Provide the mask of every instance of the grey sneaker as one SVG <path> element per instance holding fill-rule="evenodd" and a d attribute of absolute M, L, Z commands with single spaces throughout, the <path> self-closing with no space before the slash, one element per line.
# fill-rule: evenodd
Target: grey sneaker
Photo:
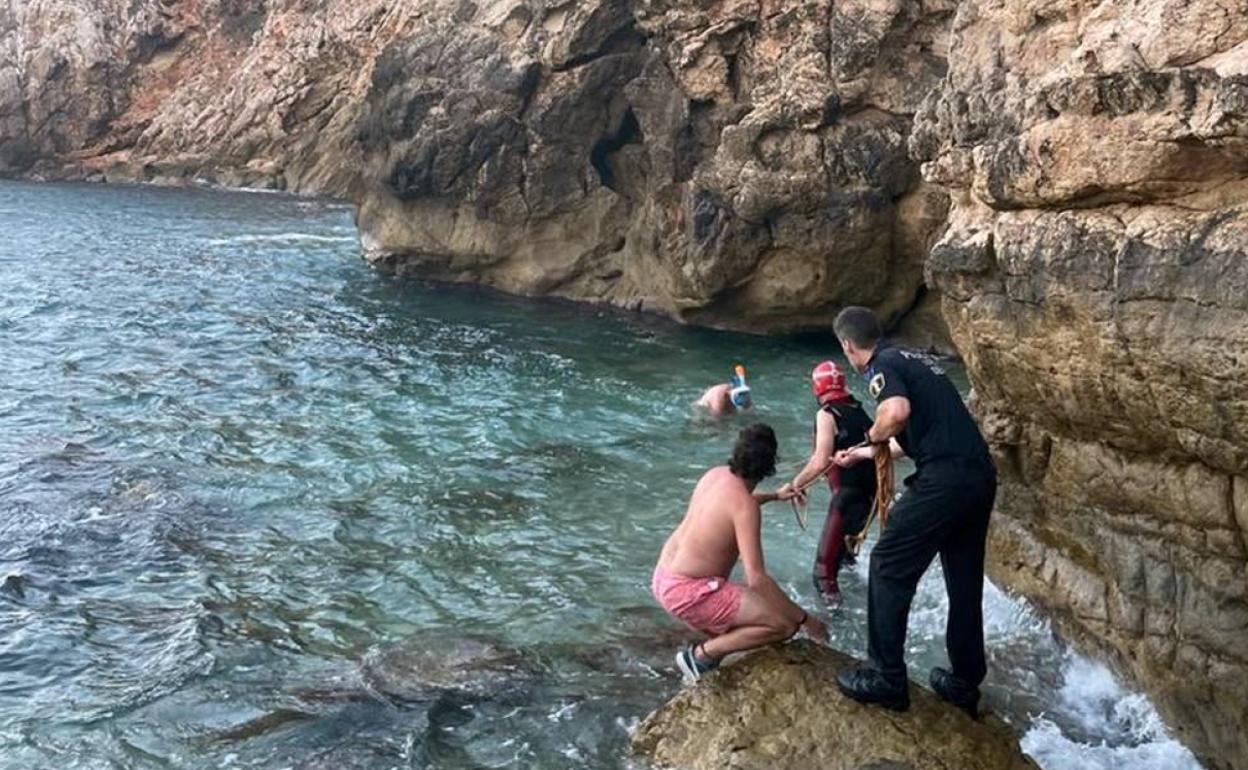
<path fill-rule="evenodd" d="M 697 681 L 704 675 L 718 667 L 720 662 L 717 658 L 710 661 L 699 660 L 694 652 L 695 646 L 689 645 L 676 652 L 676 663 L 686 683 L 692 683 Z"/>

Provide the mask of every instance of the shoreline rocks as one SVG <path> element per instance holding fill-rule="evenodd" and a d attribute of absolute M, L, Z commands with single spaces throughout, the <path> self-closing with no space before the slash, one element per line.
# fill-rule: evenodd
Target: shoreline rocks
<path fill-rule="evenodd" d="M 756 651 L 681 692 L 641 722 L 632 739 L 633 750 L 662 766 L 687 770 L 821 768 L 856 770 L 1036 770 L 1037 766 L 1020 752 L 1017 735 L 993 715 L 975 721 L 922 688 L 911 686 L 912 709 L 902 713 L 860 705 L 837 691 L 835 673 L 854 662 L 848 656 L 806 640 Z"/>

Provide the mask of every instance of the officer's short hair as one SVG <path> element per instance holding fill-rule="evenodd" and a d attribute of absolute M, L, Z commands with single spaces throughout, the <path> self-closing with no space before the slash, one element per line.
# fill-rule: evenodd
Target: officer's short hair
<path fill-rule="evenodd" d="M 838 339 L 843 341 L 847 340 L 862 348 L 871 348 L 883 337 L 881 326 L 874 312 L 868 308 L 859 306 L 850 306 L 845 308 L 839 313 L 834 321 L 833 330 Z"/>

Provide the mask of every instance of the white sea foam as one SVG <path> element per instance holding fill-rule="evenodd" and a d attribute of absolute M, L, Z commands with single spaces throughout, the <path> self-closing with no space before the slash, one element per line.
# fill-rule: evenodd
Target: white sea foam
<path fill-rule="evenodd" d="M 217 246 L 256 243 L 355 243 L 358 239 L 353 235 L 327 235 L 310 233 L 290 232 L 282 233 L 256 234 L 242 234 L 220 238 L 205 239 L 207 244 Z"/>
<path fill-rule="evenodd" d="M 1126 691 L 1107 666 L 1072 653 L 1068 655 L 1063 670 L 1064 681 L 1057 696 L 1064 715 L 1089 733 L 1108 737 L 1094 743 L 1077 740 L 1060 727 L 1056 715 L 1036 715 L 1020 746 L 1044 768 L 1086 768 L 1090 770 L 1200 770 L 1200 765 L 1190 751 L 1171 737 L 1156 711 L 1144 695 Z"/>
<path fill-rule="evenodd" d="M 1020 744 L 1023 751 L 1030 756 L 1043 768 L 1077 768 L 1084 770 L 1199 770 L 1200 766 L 1188 750 L 1174 740 L 1162 740 L 1131 746 L 1088 745 L 1068 738 L 1056 724 L 1044 718 L 1037 718 L 1032 727 L 1024 736 Z"/>

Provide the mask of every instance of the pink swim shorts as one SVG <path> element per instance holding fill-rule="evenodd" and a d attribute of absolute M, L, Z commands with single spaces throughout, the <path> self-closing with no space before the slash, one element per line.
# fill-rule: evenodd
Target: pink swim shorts
<path fill-rule="evenodd" d="M 660 567 L 656 566 L 652 579 L 652 593 L 661 606 L 671 615 L 697 630 L 712 636 L 717 636 L 731 630 L 745 592 L 744 587 L 723 577 L 691 577 L 669 572 Z"/>

